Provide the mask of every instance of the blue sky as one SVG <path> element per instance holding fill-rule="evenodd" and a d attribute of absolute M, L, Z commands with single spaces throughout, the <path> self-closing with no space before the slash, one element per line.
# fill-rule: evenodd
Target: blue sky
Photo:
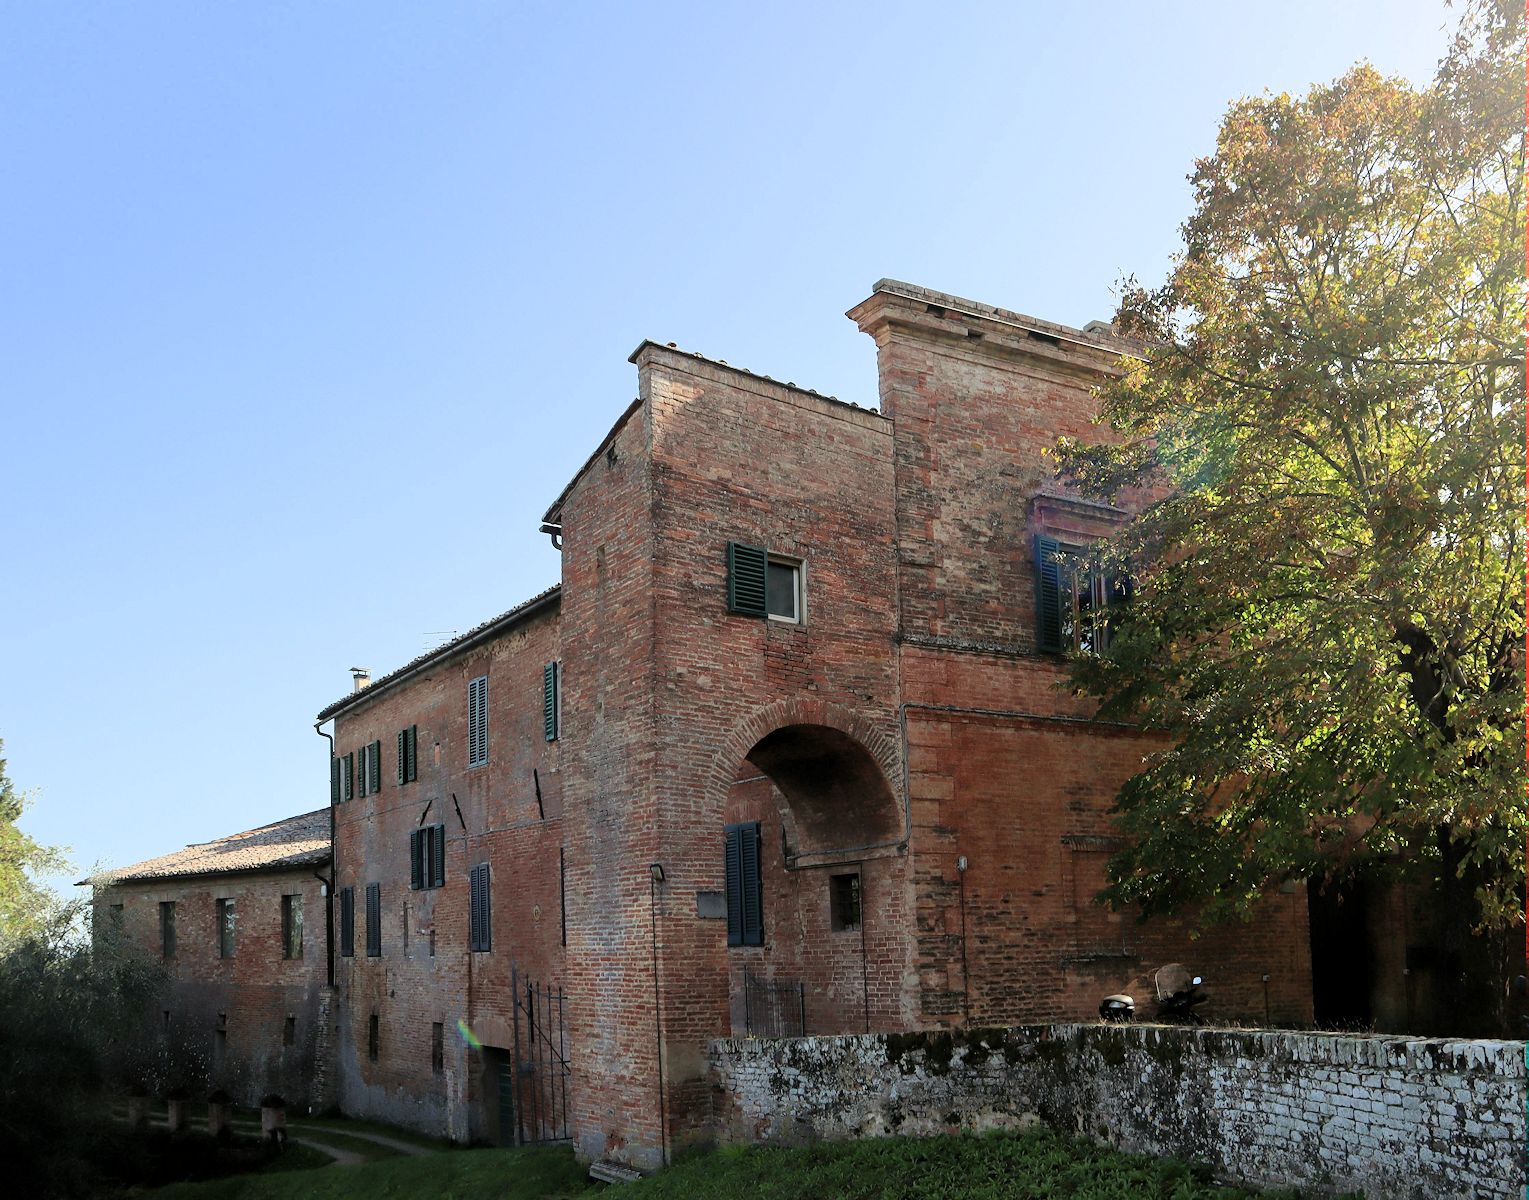
<path fill-rule="evenodd" d="M 559 565 L 538 518 L 636 391 L 628 353 L 649 336 L 867 405 L 876 402 L 873 346 L 841 315 L 887 275 L 1074 325 L 1109 316 L 1120 277 L 1161 278 L 1189 207 L 1188 173 L 1237 95 L 1306 89 L 1365 57 L 1386 72 L 1427 80 L 1452 22 L 1440 1 L 1130 4 L 649 4 L 42 4 L 0 1 L 0 457 L 4 473 L 0 607 L 0 734 L 12 779 L 37 797 L 22 826 L 43 842 L 71 845 L 78 866 L 120 865 L 327 804 L 327 744 L 313 733 L 313 714 L 349 690 L 349 666 L 384 672 L 556 581 Z"/>

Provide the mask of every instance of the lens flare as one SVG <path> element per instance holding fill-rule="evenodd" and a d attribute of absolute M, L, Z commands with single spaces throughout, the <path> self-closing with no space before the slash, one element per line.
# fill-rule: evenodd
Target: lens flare
<path fill-rule="evenodd" d="M 458 1018 L 456 1024 L 463 1041 L 469 1046 L 475 1049 L 481 1049 L 483 1044 L 464 1019 Z"/>

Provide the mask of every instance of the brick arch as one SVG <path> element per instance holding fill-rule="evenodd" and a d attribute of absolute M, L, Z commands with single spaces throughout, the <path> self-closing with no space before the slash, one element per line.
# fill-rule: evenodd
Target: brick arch
<path fill-rule="evenodd" d="M 906 840 L 909 832 L 906 811 L 906 799 L 902 785 L 902 763 L 897 741 L 881 726 L 865 715 L 842 705 L 814 698 L 795 697 L 776 701 L 756 710 L 733 729 L 714 756 L 709 773 L 707 791 L 719 808 L 725 805 L 727 794 L 737 776 L 739 767 L 758 744 L 773 732 L 795 726 L 818 726 L 839 732 L 862 748 L 880 770 L 889 793 L 896 806 L 901 839 Z"/>

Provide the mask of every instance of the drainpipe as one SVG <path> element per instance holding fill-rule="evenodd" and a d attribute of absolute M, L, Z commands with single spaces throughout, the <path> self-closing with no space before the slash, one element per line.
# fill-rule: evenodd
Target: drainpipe
<path fill-rule="evenodd" d="M 315 877 L 325 884 L 327 985 L 331 988 L 335 987 L 336 981 L 333 926 L 334 920 L 334 882 L 337 877 L 337 859 L 335 845 L 335 798 L 332 787 L 329 807 L 330 859 L 330 872 L 328 880 L 316 872 Z M 334 748 L 334 738 L 320 728 L 324 722 L 316 722 L 314 727 L 317 734 L 329 741 L 329 770 L 333 772 Z"/>

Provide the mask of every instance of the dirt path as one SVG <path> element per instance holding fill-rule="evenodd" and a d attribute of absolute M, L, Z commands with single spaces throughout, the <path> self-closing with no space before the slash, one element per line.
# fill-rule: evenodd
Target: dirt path
<path fill-rule="evenodd" d="M 322 1126 L 307 1125 L 299 1123 L 290 1123 L 289 1128 L 319 1137 L 329 1132 L 349 1138 L 360 1139 L 391 1148 L 410 1155 L 423 1155 L 437 1152 L 436 1150 L 373 1132 L 349 1129 L 339 1130 L 331 1130 Z"/>

